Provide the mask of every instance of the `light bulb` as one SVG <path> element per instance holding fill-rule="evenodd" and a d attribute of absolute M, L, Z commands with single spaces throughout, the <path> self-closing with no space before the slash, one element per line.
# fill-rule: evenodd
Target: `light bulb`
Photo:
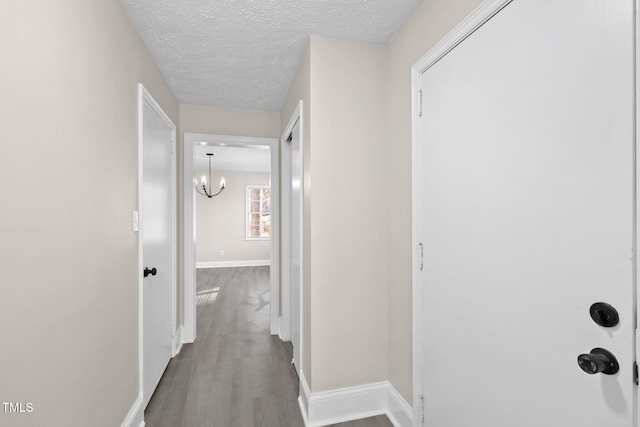
<path fill-rule="evenodd" d="M 222 177 L 220 181 L 220 188 L 225 188 L 226 186 L 226 182 L 224 177 Z"/>

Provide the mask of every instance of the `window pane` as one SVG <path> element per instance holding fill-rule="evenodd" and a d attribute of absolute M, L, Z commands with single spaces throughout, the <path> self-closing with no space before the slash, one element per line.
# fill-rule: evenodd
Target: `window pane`
<path fill-rule="evenodd" d="M 271 192 L 269 187 L 251 186 L 247 186 L 247 215 L 246 220 L 247 234 L 247 238 L 270 238 L 271 219 L 270 216 L 270 194 Z"/>

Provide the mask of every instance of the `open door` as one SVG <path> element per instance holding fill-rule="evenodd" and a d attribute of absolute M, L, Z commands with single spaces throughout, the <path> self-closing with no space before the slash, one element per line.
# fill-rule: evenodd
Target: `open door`
<path fill-rule="evenodd" d="M 635 408 L 634 351 L 635 322 L 635 161 L 634 0 L 513 0 L 492 16 L 489 9 L 498 2 L 485 2 L 486 17 L 476 15 L 425 58 L 415 68 L 423 102 L 417 107 L 415 153 L 416 241 L 417 349 L 416 379 L 419 395 L 416 417 L 428 427 L 547 427 L 633 427 Z M 475 19 L 480 28 L 469 27 Z"/>

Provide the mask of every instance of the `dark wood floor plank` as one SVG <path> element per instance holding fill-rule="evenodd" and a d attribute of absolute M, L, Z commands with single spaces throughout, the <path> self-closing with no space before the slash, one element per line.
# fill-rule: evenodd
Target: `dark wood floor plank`
<path fill-rule="evenodd" d="M 291 364 L 292 354 L 291 344 L 270 335 L 269 267 L 244 267 L 237 268 L 197 269 L 197 298 L 202 303 L 197 306 L 197 319 L 198 337 L 195 343 L 185 345 L 180 354 L 171 360 L 145 412 L 146 427 L 304 427 L 298 403 L 298 378 Z M 342 427 L 388 427 L 392 425 L 385 415 L 334 425 Z"/>

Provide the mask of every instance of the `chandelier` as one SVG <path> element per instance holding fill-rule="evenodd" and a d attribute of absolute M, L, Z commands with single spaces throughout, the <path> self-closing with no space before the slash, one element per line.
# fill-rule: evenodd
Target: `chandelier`
<path fill-rule="evenodd" d="M 209 176 L 208 183 L 205 174 L 201 178 L 200 183 L 198 183 L 196 179 L 195 188 L 198 193 L 209 198 L 219 195 L 226 187 L 225 179 L 221 177 L 219 191 L 214 194 L 211 189 L 211 161 L 214 154 L 212 153 L 207 153 L 209 166 Z"/>

